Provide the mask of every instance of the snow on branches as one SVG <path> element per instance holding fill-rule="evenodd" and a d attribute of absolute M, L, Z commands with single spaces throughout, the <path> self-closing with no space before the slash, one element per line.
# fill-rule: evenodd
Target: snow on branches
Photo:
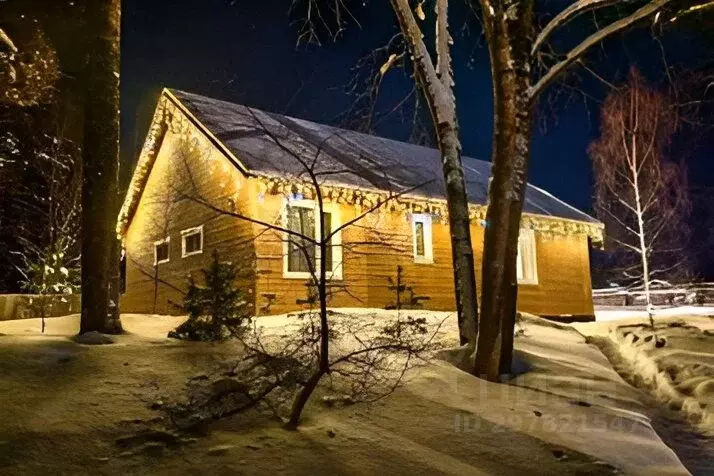
<path fill-rule="evenodd" d="M 54 89 L 54 85 L 60 75 L 59 61 L 55 50 L 41 30 L 36 30 L 30 40 L 24 42 L 18 47 L 13 42 L 3 44 L 12 46 L 0 49 L 0 103 L 6 103 L 25 107 L 38 105 L 51 99 Z M 2 32 L 5 38 L 10 39 Z"/>

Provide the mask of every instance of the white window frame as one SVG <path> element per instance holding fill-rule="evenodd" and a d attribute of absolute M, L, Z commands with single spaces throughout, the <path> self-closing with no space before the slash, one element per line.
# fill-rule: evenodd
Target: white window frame
<path fill-rule="evenodd" d="M 282 226 L 287 229 L 288 221 L 288 207 L 301 207 L 313 210 L 314 216 L 315 228 L 314 232 L 315 240 L 319 242 L 321 238 L 320 222 L 318 217 L 319 207 L 316 201 L 305 199 L 290 199 L 285 201 L 283 208 Z M 332 240 L 332 254 L 333 270 L 327 270 L 326 278 L 330 280 L 339 280 L 343 279 L 342 229 L 333 235 Z M 288 262 L 290 233 L 283 232 L 283 277 L 289 279 L 312 279 L 312 273 L 305 271 L 289 271 L 289 260 Z M 330 213 L 331 221 L 331 225 L 330 229 L 334 231 L 342 225 L 340 217 L 340 210 L 338 204 L 328 203 L 323 203 L 323 212 Z M 315 273 L 319 276 L 320 258 L 320 248 L 317 244 L 315 247 Z"/>
<path fill-rule="evenodd" d="M 153 246 L 154 244 L 154 265 L 166 263 L 170 261 L 170 236 L 168 236 L 161 240 L 154 241 Z M 157 258 L 158 258 L 157 251 L 157 247 L 163 244 L 168 244 L 168 257 L 164 260 L 158 261 Z"/>
<path fill-rule="evenodd" d="M 521 228 L 519 232 L 517 260 L 517 272 L 518 284 L 531 285 L 538 285 L 537 255 L 536 242 L 534 230 Z M 526 270 L 522 254 L 529 251 L 531 255 L 527 262 L 532 263 L 532 269 Z"/>
<path fill-rule="evenodd" d="M 428 214 L 419 213 L 411 215 L 412 240 L 413 244 L 413 255 L 415 263 L 424 264 L 431 264 L 434 262 L 433 249 L 433 223 L 432 216 Z M 417 243 L 416 224 L 421 222 L 423 226 L 424 242 L 424 256 L 417 255 Z"/>
<path fill-rule="evenodd" d="M 184 258 L 195 255 L 202 254 L 205 246 L 204 240 L 203 225 L 186 229 L 181 231 L 182 243 L 182 258 Z M 193 235 L 198 232 L 200 234 L 201 246 L 199 250 L 191 252 L 186 253 L 186 238 Z"/>

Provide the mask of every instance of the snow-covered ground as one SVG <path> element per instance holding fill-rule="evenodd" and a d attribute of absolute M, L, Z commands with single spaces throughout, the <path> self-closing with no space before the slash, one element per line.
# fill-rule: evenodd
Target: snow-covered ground
<path fill-rule="evenodd" d="M 43 336 L 36 320 L 0 322 L 0 376 L 3 416 L 0 420 L 0 474 L 232 474 L 238 473 L 325 474 L 611 474 L 617 469 L 629 474 L 688 474 L 673 451 L 665 445 L 652 428 L 639 391 L 626 383 L 613 369 L 607 359 L 574 328 L 529 318 L 523 325 L 524 335 L 516 339 L 517 360 L 526 371 L 508 384 L 487 383 L 439 359 L 413 371 L 405 385 L 383 401 L 327 409 L 318 398 L 313 399 L 299 432 L 288 432 L 262 414 L 239 415 L 214 424 L 209 434 L 176 445 L 158 442 L 143 446 L 141 451 L 129 451 L 117 445 L 117 439 L 163 425 L 149 405 L 168 396 L 181 394 L 189 377 L 206 372 L 240 352 L 238 345 L 176 342 L 164 337 L 182 318 L 125 314 L 122 319 L 128 334 L 117 337 L 114 345 L 84 346 L 69 339 L 78 329 L 77 315 L 51 319 Z M 426 317 L 433 325 L 447 318 L 442 337 L 445 344 L 457 344 L 456 317 L 443 312 L 409 311 L 410 315 Z M 392 315 L 390 310 L 340 309 L 342 313 L 377 321 Z M 283 332 L 292 319 L 286 316 L 258 318 L 268 332 Z"/>
<path fill-rule="evenodd" d="M 638 385 L 651 389 L 656 398 L 670 407 L 683 412 L 704 432 L 714 436 L 714 308 L 686 307 L 659 313 L 655 319 L 655 330 L 650 327 L 644 315 L 633 315 L 632 311 L 619 312 L 624 319 L 573 325 L 585 334 L 607 336 L 627 366 L 624 370 Z M 609 311 L 613 314 L 618 311 Z"/>
<path fill-rule="evenodd" d="M 626 319 L 635 320 L 639 320 L 647 318 L 647 312 L 645 307 L 641 306 L 630 306 L 626 307 L 608 306 L 596 306 L 595 310 L 596 322 L 617 321 L 622 321 Z M 656 308 L 654 312 L 656 318 L 661 318 L 683 316 L 714 316 L 714 307 L 710 306 L 679 306 L 675 307 L 666 307 Z"/>

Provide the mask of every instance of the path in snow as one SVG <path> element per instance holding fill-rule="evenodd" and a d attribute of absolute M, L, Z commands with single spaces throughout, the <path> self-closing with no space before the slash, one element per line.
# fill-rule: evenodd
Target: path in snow
<path fill-rule="evenodd" d="M 676 452 L 682 463 L 694 476 L 714 474 L 714 439 L 703 435 L 695 428 L 686 422 L 681 412 L 676 412 L 663 407 L 661 403 L 656 401 L 648 389 L 640 389 L 642 396 L 640 401 L 647 403 L 650 408 L 648 415 L 651 419 L 651 424 L 665 443 Z M 621 357 L 614 344 L 609 338 L 601 336 L 592 336 L 587 340 L 597 346 L 610 361 L 614 369 L 629 383 L 634 387 L 638 388 L 631 377 L 628 365 Z"/>

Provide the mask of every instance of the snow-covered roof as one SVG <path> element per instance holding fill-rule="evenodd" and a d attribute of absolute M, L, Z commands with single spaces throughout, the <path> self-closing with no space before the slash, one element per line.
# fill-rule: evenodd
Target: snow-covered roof
<path fill-rule="evenodd" d="M 402 209 L 424 210 L 442 216 L 446 214 L 445 191 L 440 154 L 438 150 L 298 119 L 181 91 L 164 89 L 159 101 L 118 217 L 117 236 L 123 237 L 135 212 L 167 129 L 183 128 L 186 120 L 209 140 L 246 176 L 256 177 L 270 188 L 279 183 L 304 187 L 309 180 L 305 166 L 310 165 L 317 174 L 324 192 L 350 195 L 356 200 L 368 205 L 377 195 L 400 196 L 397 200 Z M 547 234 L 588 235 L 595 245 L 602 245 L 604 225 L 587 214 L 558 199 L 546 191 L 528 183 L 522 225 Z M 463 156 L 470 219 L 479 221 L 485 218 L 491 163 Z"/>
<path fill-rule="evenodd" d="M 318 170 L 329 172 L 327 182 L 353 187 L 394 191 L 413 190 L 410 194 L 439 199 L 446 198 L 440 154 L 438 150 L 268 112 L 179 90 L 170 90 L 171 94 L 235 156 L 249 173 L 294 176 L 304 174 L 304 167 L 292 154 L 297 150 L 309 162 L 319 148 Z M 596 224 L 596 219 L 558 199 L 544 190 L 528 184 L 524 212 L 537 215 L 555 217 Z M 469 203 L 486 205 L 491 163 L 465 156 L 462 160 L 466 177 L 467 192 Z M 284 150 L 274 141 L 276 136 L 283 145 L 287 145 L 291 152 Z M 272 139 L 266 132 L 274 134 Z"/>

